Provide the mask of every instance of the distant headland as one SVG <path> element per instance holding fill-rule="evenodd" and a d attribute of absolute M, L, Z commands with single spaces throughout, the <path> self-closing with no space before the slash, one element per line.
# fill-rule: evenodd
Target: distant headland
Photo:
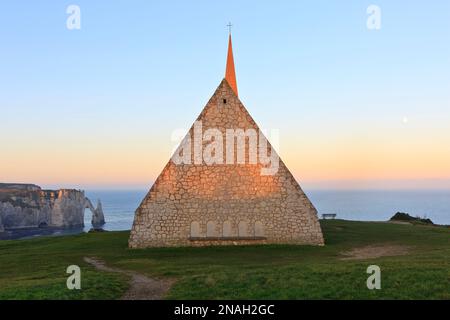
<path fill-rule="evenodd" d="M 101 203 L 99 199 L 95 209 L 90 200 L 86 197 L 84 191 L 73 189 L 43 190 L 40 186 L 33 184 L 9 183 L 0 183 L 0 233 L 9 230 L 19 230 L 33 228 L 61 228 L 66 229 L 84 227 L 84 213 L 86 208 L 89 208 L 92 213 L 92 224 L 94 228 L 98 228 L 104 225 L 105 221 Z"/>

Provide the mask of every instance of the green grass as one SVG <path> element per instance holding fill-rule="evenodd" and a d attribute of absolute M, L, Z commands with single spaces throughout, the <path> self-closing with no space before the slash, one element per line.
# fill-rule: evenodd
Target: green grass
<path fill-rule="evenodd" d="M 278 245 L 193 248 L 162 248 L 139 250 L 127 249 L 128 232 L 110 232 L 61 237 L 51 237 L 28 240 L 0 241 L 0 299 L 114 299 L 120 297 L 127 288 L 128 278 L 123 275 L 98 271 L 83 261 L 84 256 L 95 256 L 105 260 L 111 266 L 137 271 L 152 276 L 171 278 L 177 280 L 166 298 L 173 299 L 450 299 L 450 229 L 428 226 L 330 220 L 321 223 L 327 244 L 323 247 Z M 388 257 L 366 260 L 340 261 L 341 253 L 352 248 L 374 244 L 397 244 L 411 246 L 411 253 L 405 256 Z M 71 291 L 66 288 L 66 267 L 73 264 L 78 265 L 82 268 L 82 290 Z M 382 272 L 382 289 L 371 291 L 366 288 L 367 267 L 372 264 L 380 265 Z"/>

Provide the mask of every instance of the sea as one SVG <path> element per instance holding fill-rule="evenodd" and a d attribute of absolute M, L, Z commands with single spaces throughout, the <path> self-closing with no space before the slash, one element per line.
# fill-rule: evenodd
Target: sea
<path fill-rule="evenodd" d="M 450 190 L 444 190 L 383 190 L 304 190 L 318 211 L 319 217 L 325 213 L 335 213 L 337 219 L 364 221 L 387 221 L 397 212 L 405 212 L 415 217 L 429 218 L 436 224 L 450 225 Z M 85 194 L 95 204 L 97 199 L 101 199 L 106 222 L 104 230 L 111 231 L 130 230 L 134 219 L 134 213 L 148 190 L 86 190 Z M 7 239 L 16 239 L 36 237 L 44 235 L 61 235 L 88 232 L 91 228 L 91 212 L 87 209 L 85 213 L 85 228 L 66 230 L 24 230 L 6 233 L 0 238 Z"/>

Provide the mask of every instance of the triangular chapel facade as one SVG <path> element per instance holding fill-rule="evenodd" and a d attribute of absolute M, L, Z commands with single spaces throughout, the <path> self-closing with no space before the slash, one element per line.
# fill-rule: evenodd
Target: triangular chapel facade
<path fill-rule="evenodd" d="M 268 243 L 323 245 L 324 241 L 316 210 L 291 173 L 279 157 L 275 170 L 266 170 L 273 163 L 256 161 L 249 152 L 251 137 L 245 136 L 241 141 L 237 136 L 227 141 L 227 130 L 240 129 L 245 132 L 257 132 L 256 142 L 265 140 L 257 125 L 239 99 L 234 64 L 231 37 L 230 33 L 229 39 L 226 75 L 188 133 L 183 142 L 165 167 L 136 211 L 134 221 L 129 240 L 129 248 L 179 246 L 233 245 L 250 244 L 270 244 Z M 204 151 L 209 151 L 212 156 L 223 155 L 223 159 L 235 161 L 201 159 Z M 210 131 L 221 134 L 196 142 L 195 136 L 205 137 Z M 268 143 L 262 146 L 269 155 L 278 156 Z M 232 146 L 231 156 L 226 153 Z M 220 148 L 219 142 L 223 142 L 224 147 Z M 272 162 L 277 157 L 270 157 Z M 242 143 L 245 148 L 243 153 Z M 256 156 L 260 157 L 259 151 Z"/>

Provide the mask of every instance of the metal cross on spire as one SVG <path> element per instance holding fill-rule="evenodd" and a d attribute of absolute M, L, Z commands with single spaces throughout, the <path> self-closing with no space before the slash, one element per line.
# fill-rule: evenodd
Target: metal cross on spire
<path fill-rule="evenodd" d="M 227 60 L 225 78 L 237 96 L 238 96 L 238 92 L 236 78 L 234 62 L 232 46 L 231 26 L 232 26 L 230 22 L 227 26 L 229 27 L 229 40 L 228 47 Z"/>
<path fill-rule="evenodd" d="M 230 21 L 227 25 L 228 29 L 229 29 L 229 33 L 231 33 L 231 29 L 233 25 L 232 25 Z"/>

